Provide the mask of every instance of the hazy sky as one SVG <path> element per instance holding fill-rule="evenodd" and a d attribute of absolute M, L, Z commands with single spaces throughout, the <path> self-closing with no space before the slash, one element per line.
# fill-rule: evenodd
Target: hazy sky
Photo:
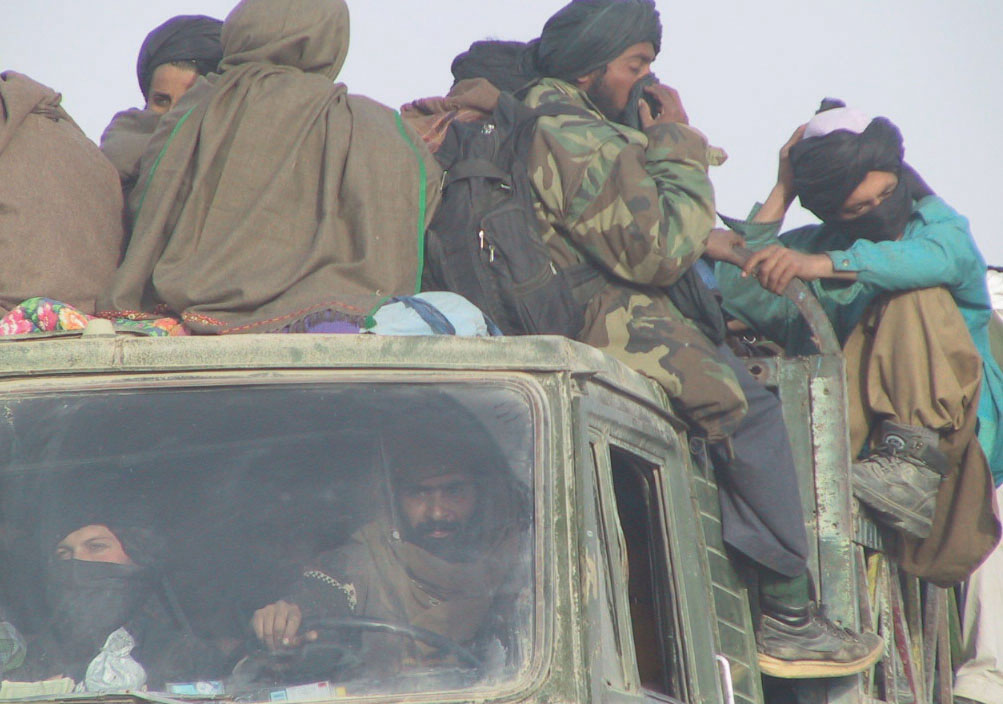
<path fill-rule="evenodd" d="M 731 155 L 728 163 L 712 172 L 721 213 L 744 215 L 755 200 L 765 198 L 775 179 L 777 150 L 797 125 L 809 118 L 824 95 L 839 97 L 870 114 L 888 116 L 905 135 L 907 158 L 939 193 L 971 220 L 973 232 L 989 264 L 1003 265 L 1003 237 L 997 234 L 995 203 L 1001 197 L 1003 146 L 1003 41 L 1003 3 L 999 0 L 688 0 L 657 0 L 665 29 L 664 48 L 653 69 L 680 92 L 692 123 Z M 0 0 L 0 68 L 20 71 L 64 93 L 64 105 L 92 139 L 97 140 L 114 112 L 142 102 L 135 75 L 136 54 L 147 32 L 172 15 L 200 13 L 224 18 L 235 2 L 230 0 Z M 395 107 L 416 97 L 443 93 L 450 86 L 449 62 L 472 41 L 489 37 L 526 40 L 537 36 L 546 18 L 565 4 L 565 0 L 348 0 L 352 11 L 352 46 L 341 78 L 353 92 L 366 94 Z M 788 217 L 788 226 L 810 221 L 812 215 L 796 210 Z"/>

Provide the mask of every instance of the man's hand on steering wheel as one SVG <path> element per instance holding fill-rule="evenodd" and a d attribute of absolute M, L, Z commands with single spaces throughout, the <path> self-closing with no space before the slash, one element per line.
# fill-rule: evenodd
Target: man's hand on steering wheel
<path fill-rule="evenodd" d="M 317 632 L 312 630 L 299 634 L 299 628 L 302 622 L 302 613 L 298 605 L 280 600 L 255 611 L 251 624 L 257 638 L 268 650 L 273 651 L 301 646 L 304 642 L 314 642 L 318 636 Z"/>

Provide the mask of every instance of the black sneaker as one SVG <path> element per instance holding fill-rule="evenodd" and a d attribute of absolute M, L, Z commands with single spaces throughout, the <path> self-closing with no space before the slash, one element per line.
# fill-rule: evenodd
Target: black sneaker
<path fill-rule="evenodd" d="M 756 633 L 759 668 L 765 674 L 781 678 L 820 678 L 852 675 L 868 669 L 882 657 L 884 642 L 874 633 L 859 633 L 837 626 L 819 612 L 814 602 L 804 607 L 793 608 L 771 601 L 764 605 L 761 621 Z"/>

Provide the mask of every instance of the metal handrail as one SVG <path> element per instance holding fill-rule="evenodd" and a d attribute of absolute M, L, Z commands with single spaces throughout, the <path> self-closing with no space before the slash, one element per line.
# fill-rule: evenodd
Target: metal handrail
<path fill-rule="evenodd" d="M 783 293 L 785 297 L 792 301 L 808 324 L 820 353 L 824 355 L 833 355 L 841 353 L 841 346 L 829 319 L 818 300 L 804 282 L 796 278 L 788 284 Z M 738 255 L 740 262 L 738 266 L 743 266 L 754 253 L 747 248 L 743 247 L 736 247 L 734 251 Z"/>

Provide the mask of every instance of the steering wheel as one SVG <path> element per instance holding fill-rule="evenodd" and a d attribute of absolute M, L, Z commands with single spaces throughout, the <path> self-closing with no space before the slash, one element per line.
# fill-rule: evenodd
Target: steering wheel
<path fill-rule="evenodd" d="M 326 635 L 327 631 L 335 633 L 348 630 L 376 632 L 403 637 L 432 646 L 438 651 L 452 655 L 459 661 L 473 668 L 481 668 L 483 663 L 472 651 L 449 637 L 424 628 L 407 624 L 396 623 L 380 619 L 365 617 L 346 617 L 342 618 L 325 618 L 314 620 L 304 629 L 317 631 L 319 640 L 309 645 L 315 645 L 322 640 L 321 648 L 332 642 Z"/>
<path fill-rule="evenodd" d="M 453 655 L 460 663 L 479 670 L 484 664 L 474 653 L 454 640 L 425 628 L 368 617 L 318 618 L 303 626 L 302 631 L 317 631 L 317 640 L 302 644 L 301 648 L 275 651 L 260 651 L 245 658 L 234 669 L 233 675 L 244 682 L 259 682 L 265 680 L 283 681 L 293 672 L 309 679 L 329 677 L 332 672 L 346 672 L 362 664 L 363 658 L 354 643 L 345 641 L 340 635 L 350 631 L 382 633 L 428 644 L 440 652 Z"/>

